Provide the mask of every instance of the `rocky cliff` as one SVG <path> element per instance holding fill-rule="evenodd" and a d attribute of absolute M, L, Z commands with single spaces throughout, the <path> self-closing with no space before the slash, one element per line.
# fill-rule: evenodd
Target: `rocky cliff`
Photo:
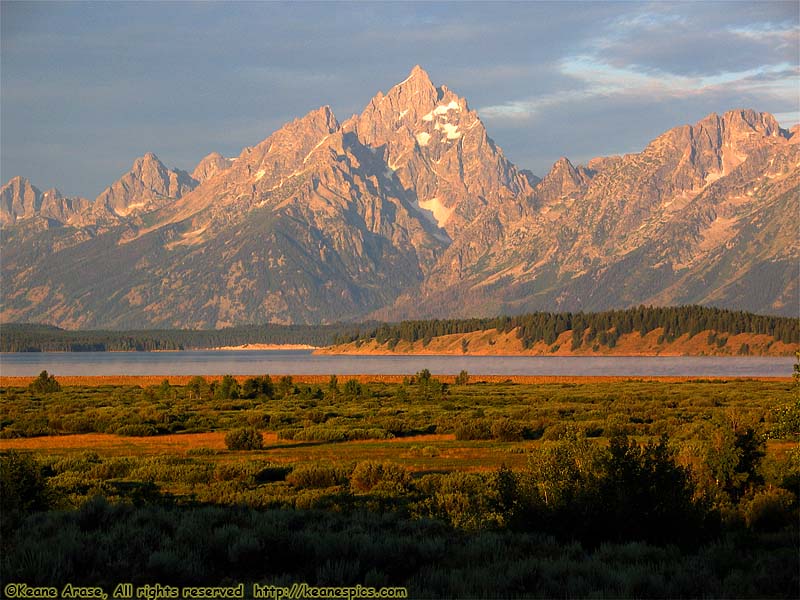
<path fill-rule="evenodd" d="M 167 167 L 149 152 L 94 201 L 63 198 L 55 189 L 43 194 L 23 178 L 14 178 L 1 189 L 0 202 L 3 241 L 1 316 L 4 321 L 40 321 L 68 327 L 213 327 L 260 322 L 319 323 L 344 319 L 467 316 L 546 309 L 593 310 L 640 304 L 706 303 L 761 312 L 796 315 L 798 309 L 796 212 L 800 183 L 799 133 L 782 130 L 771 114 L 739 109 L 667 131 L 637 154 L 598 158 L 579 166 L 562 157 L 541 180 L 513 165 L 489 136 L 477 113 L 447 86 L 436 86 L 419 66 L 404 81 L 373 98 L 360 113 L 340 123 L 327 106 L 291 122 L 232 159 L 209 153 L 190 174 Z"/>

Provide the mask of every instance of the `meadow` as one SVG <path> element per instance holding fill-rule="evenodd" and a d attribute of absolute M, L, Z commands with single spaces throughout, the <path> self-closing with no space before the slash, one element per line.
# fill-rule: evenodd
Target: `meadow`
<path fill-rule="evenodd" d="M 426 371 L 404 378 L 248 377 L 76 380 L 48 377 L 0 382 L 0 452 L 2 456 L 2 581 L 61 586 L 68 582 L 111 589 L 116 582 L 183 585 L 278 584 L 405 586 L 411 597 L 796 597 L 800 587 L 797 570 L 800 409 L 799 385 L 790 379 L 687 380 L 603 378 L 537 378 L 434 377 Z"/>

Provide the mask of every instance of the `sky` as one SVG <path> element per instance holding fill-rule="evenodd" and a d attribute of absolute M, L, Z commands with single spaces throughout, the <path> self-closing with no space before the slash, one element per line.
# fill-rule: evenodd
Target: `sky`
<path fill-rule="evenodd" d="M 131 168 L 134 159 L 152 150 L 167 166 L 190 170 L 212 150 L 236 157 L 244 147 L 256 144 L 287 122 L 327 103 L 340 121 L 362 110 L 374 95 L 405 79 L 414 64 L 421 64 L 436 85 L 446 84 L 478 111 L 491 136 L 514 163 L 543 176 L 561 155 L 578 164 L 597 156 L 641 151 L 650 140 L 672 127 L 695 122 L 710 113 L 746 107 L 773 113 L 785 128 L 800 122 L 800 4 L 796 2 L 443 2 L 292 2 L 19 2 L 0 0 L 0 180 L 22 175 L 42 190 L 55 186 L 65 194 L 93 198 Z"/>

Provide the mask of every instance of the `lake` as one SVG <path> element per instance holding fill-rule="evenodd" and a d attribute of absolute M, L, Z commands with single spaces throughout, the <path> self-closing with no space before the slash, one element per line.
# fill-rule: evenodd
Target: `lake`
<path fill-rule="evenodd" d="M 308 350 L 289 351 L 221 351 L 147 352 L 0 353 L 0 374 L 7 376 L 33 376 L 44 370 L 56 375 L 216 375 L 295 374 L 299 375 L 412 374 L 426 368 L 434 374 L 458 374 L 462 369 L 474 375 L 616 376 L 756 377 L 765 376 L 791 376 L 794 357 L 533 357 L 511 356 L 394 356 L 314 355 Z"/>

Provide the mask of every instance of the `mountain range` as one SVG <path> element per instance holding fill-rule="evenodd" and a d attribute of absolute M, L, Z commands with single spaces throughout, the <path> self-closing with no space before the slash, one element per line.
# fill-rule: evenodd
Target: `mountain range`
<path fill-rule="evenodd" d="M 771 114 L 737 109 L 664 132 L 639 153 L 597 158 L 579 166 L 562 157 L 542 179 L 512 164 L 488 135 L 483 123 L 467 101 L 443 85 L 437 88 L 418 65 L 405 80 L 371 99 L 362 112 L 340 123 L 327 105 L 293 121 L 232 159 L 211 152 L 190 172 L 168 168 L 151 152 L 136 160 L 130 170 L 93 200 L 66 197 L 54 189 L 42 192 L 23 177 L 14 177 L 0 189 L 1 262 L 0 321 L 41 322 L 69 328 L 218 327 L 262 322 L 315 324 L 347 320 L 485 316 L 544 310 L 602 310 L 642 304 L 703 304 L 794 317 L 800 311 L 798 213 L 800 190 L 800 129 L 783 130 Z"/>

